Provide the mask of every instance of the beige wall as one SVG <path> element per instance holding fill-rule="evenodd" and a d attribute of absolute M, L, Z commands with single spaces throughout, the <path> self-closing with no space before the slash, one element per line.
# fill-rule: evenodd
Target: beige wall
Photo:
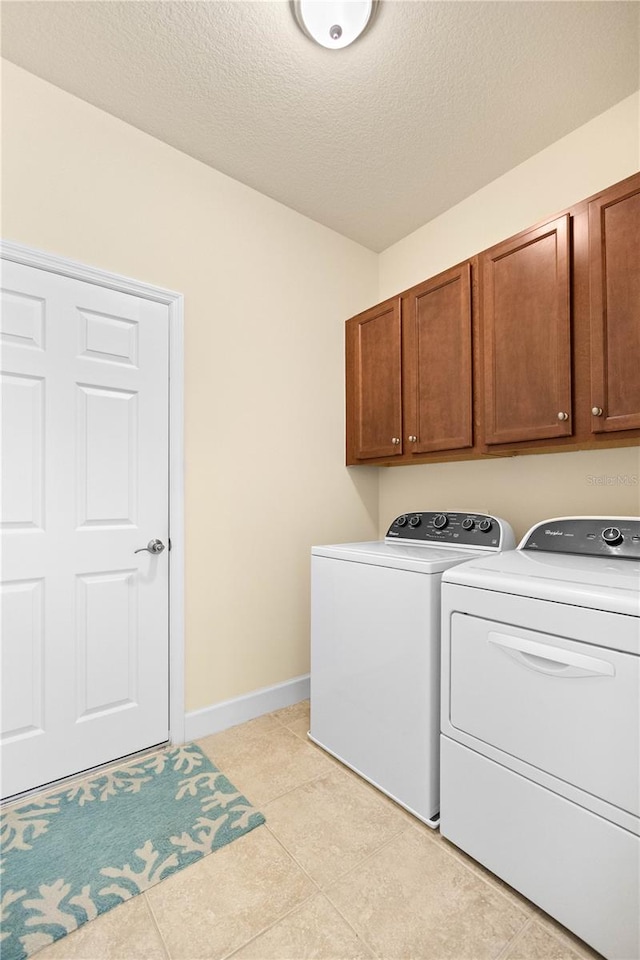
<path fill-rule="evenodd" d="M 378 256 L 8 63 L 3 64 L 2 236 L 185 293 L 186 334 L 187 708 L 193 710 L 304 673 L 308 668 L 308 556 L 311 543 L 371 538 L 398 513 L 410 508 L 480 508 L 503 513 L 521 533 L 531 523 L 548 515 L 578 512 L 639 513 L 638 488 L 622 478 L 640 475 L 637 449 L 391 469 L 344 468 L 343 319 L 467 256 L 639 168 L 638 97 L 628 99 Z"/>
<path fill-rule="evenodd" d="M 640 458 L 638 447 L 604 450 L 425 465 L 386 470 L 380 481 L 380 529 L 385 530 L 396 514 L 413 509 L 473 510 L 501 516 L 510 522 L 519 538 L 536 522 L 551 517 L 579 515 L 640 515 Z"/>
<path fill-rule="evenodd" d="M 3 67 L 3 177 L 2 236 L 184 293 L 186 333 L 186 629 L 187 709 L 194 709 L 299 675 L 308 670 L 308 556 L 311 543 L 370 538 L 377 528 L 377 471 L 350 474 L 344 467 L 343 320 L 374 302 L 377 296 L 377 255 L 6 62 Z"/>
<path fill-rule="evenodd" d="M 421 281 L 640 169 L 640 94 L 635 94 L 517 167 L 380 254 L 380 300 Z M 413 509 L 479 509 L 503 514 L 521 536 L 534 522 L 548 517 L 575 514 L 640 514 L 640 457 L 638 447 L 612 450 L 518 457 L 489 461 L 426 465 L 380 470 L 380 532 L 398 513 Z"/>
<path fill-rule="evenodd" d="M 382 252 L 379 257 L 379 301 L 482 251 L 492 245 L 634 173 L 640 168 L 640 92 L 637 92 L 505 174 Z"/>

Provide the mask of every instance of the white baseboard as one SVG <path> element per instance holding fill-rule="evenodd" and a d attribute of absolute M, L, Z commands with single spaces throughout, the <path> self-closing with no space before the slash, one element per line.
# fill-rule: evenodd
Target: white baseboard
<path fill-rule="evenodd" d="M 185 738 L 187 742 L 204 737 L 309 698 L 310 682 L 308 674 L 268 687 L 259 689 L 242 696 L 187 713 L 185 717 Z"/>

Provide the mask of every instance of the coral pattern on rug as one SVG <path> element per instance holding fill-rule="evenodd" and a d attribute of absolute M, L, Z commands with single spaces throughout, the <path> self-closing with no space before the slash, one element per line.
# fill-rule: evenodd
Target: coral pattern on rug
<path fill-rule="evenodd" d="M 21 960 L 181 869 L 264 823 L 264 818 L 195 745 L 168 750 L 72 784 L 46 796 L 36 797 L 6 809 L 0 818 L 1 872 L 0 953 L 4 960 Z"/>

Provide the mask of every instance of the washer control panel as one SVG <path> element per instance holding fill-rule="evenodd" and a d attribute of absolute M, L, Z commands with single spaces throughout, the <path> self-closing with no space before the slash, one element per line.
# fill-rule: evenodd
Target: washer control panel
<path fill-rule="evenodd" d="M 502 549 L 507 545 L 503 541 L 503 522 L 497 518 L 483 514 L 455 512 L 413 512 L 400 515 L 394 520 L 386 534 L 387 540 L 400 540 L 412 543 L 425 543 L 474 548 L 480 547 Z"/>
<path fill-rule="evenodd" d="M 519 549 L 540 552 L 550 552 L 605 557 L 618 557 L 628 559 L 640 559 L 640 518 L 610 517 L 578 517 L 574 518 L 562 518 L 545 521 L 532 528 L 520 544 Z"/>

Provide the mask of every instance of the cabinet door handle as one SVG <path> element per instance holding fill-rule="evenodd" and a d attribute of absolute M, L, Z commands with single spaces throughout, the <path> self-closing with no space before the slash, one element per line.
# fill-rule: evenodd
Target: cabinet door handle
<path fill-rule="evenodd" d="M 417 442 L 417 436 L 413 435 L 409 435 L 408 438 L 409 442 Z"/>
<path fill-rule="evenodd" d="M 567 412 L 559 411 L 557 415 L 557 419 L 560 421 L 566 421 L 569 419 L 569 415 Z"/>
<path fill-rule="evenodd" d="M 393 443 L 391 444 L 397 445 L 401 443 L 400 438 L 396 437 L 393 437 L 391 442 Z"/>
<path fill-rule="evenodd" d="M 603 414 L 603 410 L 602 408 L 598 406 L 594 406 L 591 411 L 592 415 L 598 417 L 602 416 Z"/>

